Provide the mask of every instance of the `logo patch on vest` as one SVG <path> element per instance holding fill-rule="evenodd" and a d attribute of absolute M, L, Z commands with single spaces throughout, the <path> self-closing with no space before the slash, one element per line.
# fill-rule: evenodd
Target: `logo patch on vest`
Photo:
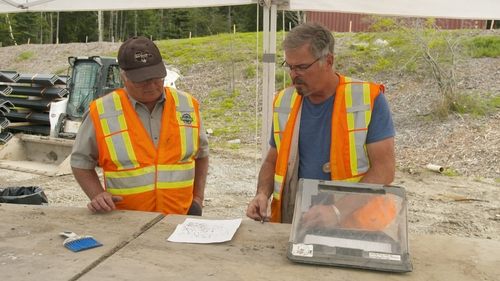
<path fill-rule="evenodd" d="M 189 113 L 184 113 L 183 115 L 182 113 L 181 119 L 184 123 L 189 125 L 190 124 L 192 123 L 193 119 Z"/>

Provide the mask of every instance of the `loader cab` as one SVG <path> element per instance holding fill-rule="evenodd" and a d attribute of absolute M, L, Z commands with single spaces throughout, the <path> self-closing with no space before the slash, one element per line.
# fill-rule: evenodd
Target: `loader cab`
<path fill-rule="evenodd" d="M 58 103 L 51 104 L 51 136 L 55 137 L 73 139 L 75 138 L 84 114 L 89 108 L 91 102 L 96 99 L 118 88 L 124 87 L 121 79 L 119 66 L 116 58 L 95 56 L 90 57 L 69 57 L 68 60 L 70 66 L 68 76 L 71 77 L 67 86 L 69 94 L 68 98 Z"/>
<path fill-rule="evenodd" d="M 120 70 L 116 58 L 111 58 L 95 56 L 92 57 L 69 57 L 68 61 L 70 65 L 70 72 L 69 77 L 71 77 L 68 87 L 69 94 L 66 112 L 66 117 L 72 120 L 76 119 L 80 120 L 92 101 L 118 88 L 124 87 L 120 77 Z"/>

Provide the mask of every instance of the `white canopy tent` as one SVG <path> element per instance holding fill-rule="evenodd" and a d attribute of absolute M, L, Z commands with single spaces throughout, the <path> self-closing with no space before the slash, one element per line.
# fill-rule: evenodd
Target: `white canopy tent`
<path fill-rule="evenodd" d="M 401 16 L 452 18 L 481 19 L 500 19 L 500 0 L 477 0 L 473 1 L 467 0 L 259 0 L 154 0 L 86 0 L 82 1 L 62 0 L 0 0 L 0 12 L 4 13 L 52 11 L 76 11 L 119 10 L 135 10 L 203 7 L 228 6 L 254 4 L 259 2 L 267 6 L 276 5 L 279 10 L 310 11 L 330 11 Z"/>
<path fill-rule="evenodd" d="M 229 6 L 255 4 L 256 0 L 85 0 L 81 1 L 71 0 L 0 0 L 0 12 L 5 13 L 11 13 L 27 11 L 28 12 L 38 12 L 42 11 L 47 12 L 51 11 L 55 12 L 72 11 L 95 11 L 100 10 L 104 11 L 117 10 L 137 10 L 160 9 L 183 8 L 208 7 L 221 6 Z"/>
<path fill-rule="evenodd" d="M 496 20 L 500 19 L 500 0 L 477 0 L 473 1 L 467 0 L 181 0 L 85 0 L 81 1 L 65 0 L 0 0 L 0 13 L 67 11 L 94 11 L 117 10 L 134 10 L 184 8 L 245 5 L 259 3 L 264 8 L 263 29 L 263 115 L 261 136 L 263 154 L 267 149 L 267 140 L 269 136 L 269 130 L 272 118 L 272 99 L 275 88 L 276 28 L 277 10 L 306 11 L 328 11 L 400 16 L 448 18 Z"/>

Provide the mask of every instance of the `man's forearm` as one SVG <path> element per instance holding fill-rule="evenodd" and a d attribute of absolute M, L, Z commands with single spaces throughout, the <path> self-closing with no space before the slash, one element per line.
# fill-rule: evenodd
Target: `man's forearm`
<path fill-rule="evenodd" d="M 261 193 L 266 195 L 266 197 L 270 197 L 273 192 L 274 186 L 274 167 L 265 167 L 268 165 L 264 164 L 263 164 L 259 173 L 258 183 L 257 190 L 257 194 Z"/>
<path fill-rule="evenodd" d="M 95 170 L 83 169 L 71 167 L 75 178 L 78 183 L 87 196 L 92 200 L 95 196 L 104 191 L 103 187 Z"/>
<path fill-rule="evenodd" d="M 208 172 L 209 160 L 208 156 L 203 158 L 195 159 L 195 175 L 194 179 L 193 200 L 194 200 L 202 206 L 204 198 L 204 193 L 206 182 L 206 180 Z"/>
<path fill-rule="evenodd" d="M 393 173 L 390 171 L 385 170 L 379 171 L 370 168 L 360 181 L 362 183 L 366 183 L 381 184 L 386 185 L 390 184 L 393 180 Z"/>

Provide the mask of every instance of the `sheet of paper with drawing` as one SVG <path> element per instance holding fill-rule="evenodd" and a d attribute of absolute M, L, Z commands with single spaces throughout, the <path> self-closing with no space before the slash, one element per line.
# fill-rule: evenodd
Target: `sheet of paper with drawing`
<path fill-rule="evenodd" d="M 171 242 L 192 243 L 218 243 L 228 241 L 230 241 L 241 223 L 241 219 L 219 220 L 195 219 L 191 218 L 187 218 L 183 223 L 178 225 L 174 231 L 167 240 Z"/>

